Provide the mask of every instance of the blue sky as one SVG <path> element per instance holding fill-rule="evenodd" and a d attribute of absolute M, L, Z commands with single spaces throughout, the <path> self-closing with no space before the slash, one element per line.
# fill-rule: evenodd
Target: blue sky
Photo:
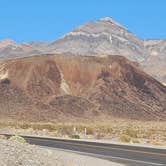
<path fill-rule="evenodd" d="M 18 42 L 41 41 L 50 41 L 54 40 L 79 25 L 85 23 L 89 21 L 96 20 L 107 16 L 111 17 L 129 29 L 130 31 L 143 38 L 166 38 L 166 0 L 0 0 L 0 40 L 7 38 L 13 39 Z"/>

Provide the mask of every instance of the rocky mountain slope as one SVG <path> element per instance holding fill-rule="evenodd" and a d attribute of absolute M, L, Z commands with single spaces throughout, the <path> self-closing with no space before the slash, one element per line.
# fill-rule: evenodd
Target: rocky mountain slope
<path fill-rule="evenodd" d="M 138 60 L 140 61 L 144 59 L 144 55 L 143 51 L 144 45 L 143 41 L 123 27 L 123 26 L 114 21 L 113 19 L 109 18 L 105 18 L 100 20 L 92 22 L 89 22 L 80 26 L 76 28 L 72 31 L 66 34 L 59 39 L 49 45 L 50 46 L 50 50 L 54 50 L 60 52 L 69 52 L 76 55 L 99 55 L 103 54 L 112 55 L 122 55 L 133 60 Z"/>
<path fill-rule="evenodd" d="M 42 44 L 40 44 L 40 49 L 38 49 L 35 45 L 34 43 L 34 45 L 30 43 L 28 43 L 18 44 L 11 40 L 7 39 L 6 40 L 0 41 L 0 55 L 1 59 L 6 59 L 10 58 L 23 57 L 35 54 L 40 54 L 42 53 L 41 48 Z"/>
<path fill-rule="evenodd" d="M 66 34 L 60 38 L 50 43 L 39 42 L 35 42 L 20 44 L 18 44 L 10 40 L 0 41 L 0 58 L 7 58 L 24 57 L 32 55 L 40 54 L 55 53 L 59 53 L 75 55 L 121 55 L 133 61 L 137 61 L 141 64 L 143 69 L 161 82 L 166 84 L 166 71 L 162 69 L 164 69 L 166 65 L 166 40 L 143 40 L 127 30 L 127 29 L 115 21 L 111 18 L 105 18 L 96 21 L 92 21 L 82 25 L 76 28 L 70 32 Z"/>
<path fill-rule="evenodd" d="M 124 27 L 115 21 L 111 18 L 105 18 L 100 20 L 89 22 L 80 26 L 76 28 L 72 31 L 66 34 L 56 41 L 49 44 L 49 51 L 54 52 L 68 53 L 76 55 L 102 55 L 100 54 L 109 55 L 121 55 L 133 61 L 136 61 L 141 64 L 143 70 L 157 79 L 162 83 L 166 84 L 166 72 L 164 69 L 166 66 L 166 40 L 145 40 L 140 38 L 129 31 Z"/>
<path fill-rule="evenodd" d="M 146 40 L 144 43 L 145 47 L 147 50 L 149 55 L 146 60 L 145 60 L 141 63 L 144 70 L 151 75 L 166 85 L 166 69 L 165 71 L 166 63 L 166 40 Z"/>
<path fill-rule="evenodd" d="M 0 67 L 0 110 L 1 118 L 17 119 L 34 121 L 45 120 L 56 120 L 60 121 L 64 120 L 81 119 L 91 119 L 100 118 L 104 116 L 108 118 L 114 117 L 131 119 L 150 120 L 166 120 L 166 87 L 142 71 L 136 63 L 132 62 L 121 56 L 89 56 L 43 55 L 41 56 L 34 56 L 26 58 L 20 58 L 13 60 L 9 60 L 1 62 Z"/>

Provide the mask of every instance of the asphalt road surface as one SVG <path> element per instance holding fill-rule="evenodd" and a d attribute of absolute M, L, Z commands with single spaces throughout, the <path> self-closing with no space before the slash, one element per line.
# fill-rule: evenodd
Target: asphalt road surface
<path fill-rule="evenodd" d="M 136 146 L 122 145 L 106 143 L 91 142 L 78 140 L 65 139 L 49 138 L 43 137 L 25 136 L 21 136 L 23 137 L 31 144 L 39 145 L 45 147 L 50 148 L 54 148 L 77 153 L 89 156 L 92 156 L 108 160 L 115 162 L 124 164 L 124 166 L 166 166 L 166 149 L 160 149 L 145 147 Z M 2 134 L 10 137 L 11 135 L 9 134 Z"/>

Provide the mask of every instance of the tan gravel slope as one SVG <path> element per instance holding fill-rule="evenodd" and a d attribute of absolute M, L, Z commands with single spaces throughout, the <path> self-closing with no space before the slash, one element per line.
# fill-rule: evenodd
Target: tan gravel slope
<path fill-rule="evenodd" d="M 41 148 L 37 146 L 24 143 L 14 142 L 4 140 L 0 140 L 0 166 L 102 166 L 100 165 L 109 166 L 123 166 L 120 164 L 118 164 L 104 160 L 86 156 L 84 156 L 72 153 L 55 150 Z"/>

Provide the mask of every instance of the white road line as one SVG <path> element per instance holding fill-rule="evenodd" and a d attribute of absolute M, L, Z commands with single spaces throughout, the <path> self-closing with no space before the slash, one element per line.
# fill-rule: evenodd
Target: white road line
<path fill-rule="evenodd" d="M 74 153 L 85 155 L 89 155 L 95 157 L 103 157 L 103 159 L 107 156 L 104 155 L 96 154 L 85 152 L 74 151 L 72 150 L 62 149 L 49 147 L 45 147 L 41 146 L 43 148 L 52 149 L 56 149 L 57 150 L 69 152 Z M 118 157 L 109 156 L 110 160 L 112 157 L 112 159 L 116 159 L 130 161 L 138 163 L 148 164 L 153 165 L 160 166 L 164 166 L 164 164 L 157 163 L 149 162 L 138 160 L 131 159 Z"/>

